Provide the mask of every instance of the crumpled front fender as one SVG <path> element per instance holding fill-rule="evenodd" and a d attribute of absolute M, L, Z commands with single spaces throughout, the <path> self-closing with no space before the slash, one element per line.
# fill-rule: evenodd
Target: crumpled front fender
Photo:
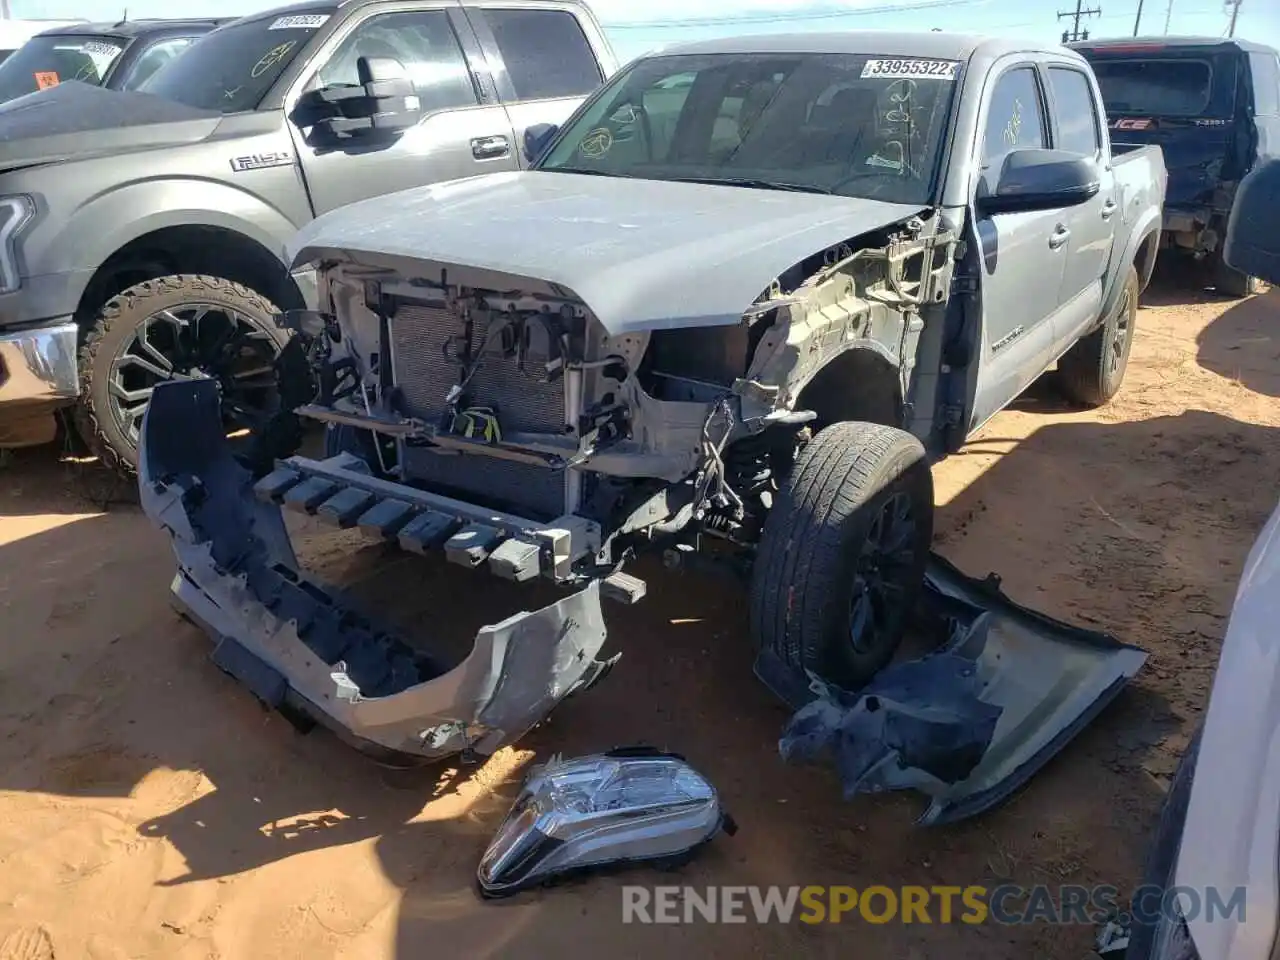
<path fill-rule="evenodd" d="M 172 587 L 177 607 L 207 631 L 215 643 L 213 660 L 268 705 L 299 721 L 321 723 L 369 753 L 431 760 L 466 751 L 487 755 L 514 741 L 543 719 L 559 701 L 599 680 L 614 662 L 595 659 L 606 638 L 598 582 L 541 610 L 519 613 L 479 631 L 471 654 L 453 669 L 444 669 L 428 652 L 357 613 L 334 591 L 300 571 L 278 505 L 254 498 L 252 475 L 233 456 L 224 436 L 217 385 L 211 381 L 168 382 L 156 388 L 143 421 L 139 451 L 139 487 L 144 512 L 170 535 L 179 568 Z"/>

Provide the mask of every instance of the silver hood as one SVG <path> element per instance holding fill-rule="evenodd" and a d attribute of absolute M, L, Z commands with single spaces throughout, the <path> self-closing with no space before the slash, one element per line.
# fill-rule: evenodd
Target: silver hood
<path fill-rule="evenodd" d="M 732 325 L 778 275 L 815 252 L 922 212 L 921 206 L 833 196 L 651 180 L 527 171 L 493 174 L 407 190 L 347 205 L 317 218 L 295 237 L 286 254 L 295 266 L 334 256 L 362 262 L 397 256 L 424 262 L 429 273 L 446 266 L 461 283 L 458 267 L 484 272 L 499 289 L 512 286 L 512 277 L 543 281 L 568 289 L 587 305 L 610 334 L 678 326 Z"/>

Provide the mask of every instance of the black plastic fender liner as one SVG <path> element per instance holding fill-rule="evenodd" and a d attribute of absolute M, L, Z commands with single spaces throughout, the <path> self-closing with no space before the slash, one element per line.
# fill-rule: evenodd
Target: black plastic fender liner
<path fill-rule="evenodd" d="M 156 388 L 144 417 L 139 444 L 139 488 L 144 513 L 170 535 L 179 568 L 172 587 L 175 603 L 215 640 L 214 661 L 271 707 L 309 716 L 368 750 L 434 760 L 464 751 L 488 754 L 515 740 L 541 721 L 561 699 L 600 680 L 612 662 L 595 658 L 606 639 L 598 582 L 541 610 L 519 613 L 479 631 L 472 652 L 461 664 L 447 671 L 429 655 L 358 613 L 335 592 L 299 570 L 279 506 L 254 497 L 252 474 L 233 457 L 224 435 L 217 383 L 203 380 L 166 382 Z"/>

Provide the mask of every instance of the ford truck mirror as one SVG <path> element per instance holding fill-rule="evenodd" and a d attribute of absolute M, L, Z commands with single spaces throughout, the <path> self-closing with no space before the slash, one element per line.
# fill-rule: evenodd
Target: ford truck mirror
<path fill-rule="evenodd" d="M 308 91 L 300 97 L 289 115 L 290 123 L 307 132 L 306 139 L 310 146 L 338 148 L 347 143 L 391 142 L 420 121 L 422 113 L 419 97 L 402 64 L 397 59 L 360 57 L 357 61 L 358 83 L 327 86 Z"/>
<path fill-rule="evenodd" d="M 992 190 L 989 182 L 990 172 L 984 175 L 980 183 L 976 201 L 981 212 L 987 214 L 1033 211 L 1072 207 L 1085 202 L 1098 194 L 1100 185 L 1097 169 L 1093 161 L 1068 152 L 1035 148 L 1013 150 L 1004 157 Z"/>
<path fill-rule="evenodd" d="M 1280 284 L 1280 232 L 1275 229 L 1276 218 L 1280 215 L 1280 159 L 1269 159 L 1256 166 L 1241 182 L 1237 190 L 1228 223 L 1223 255 L 1228 266 L 1248 276 L 1257 277 L 1271 284 Z"/>
<path fill-rule="evenodd" d="M 558 132 L 558 125 L 547 123 L 533 124 L 525 130 L 523 147 L 526 159 L 531 166 L 538 161 Z"/>

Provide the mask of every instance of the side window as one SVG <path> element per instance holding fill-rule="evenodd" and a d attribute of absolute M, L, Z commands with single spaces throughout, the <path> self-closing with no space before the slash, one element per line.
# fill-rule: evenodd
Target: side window
<path fill-rule="evenodd" d="M 1253 79 L 1255 114 L 1266 116 L 1280 115 L 1280 62 L 1275 54 L 1267 53 L 1251 53 L 1250 57 Z"/>
<path fill-rule="evenodd" d="M 396 13 L 372 17 L 358 25 L 317 73 L 318 86 L 353 85 L 358 84 L 357 61 L 360 57 L 396 59 L 403 65 L 414 86 L 424 112 L 476 105 L 478 99 L 471 74 L 460 44 L 444 10 Z"/>
<path fill-rule="evenodd" d="M 1079 71 L 1067 68 L 1052 67 L 1048 70 L 1054 102 L 1054 112 L 1059 136 L 1056 144 L 1058 148 L 1093 158 L 1101 148 L 1095 102 L 1087 77 Z"/>
<path fill-rule="evenodd" d="M 1020 67 L 1007 72 L 997 80 L 988 108 L 981 159 L 984 165 L 991 165 L 1014 149 L 1048 147 L 1044 117 L 1036 71 L 1029 67 Z"/>
<path fill-rule="evenodd" d="M 175 37 L 158 41 L 150 46 L 134 63 L 129 75 L 121 84 L 121 88 L 127 90 L 135 90 L 162 67 L 168 63 L 197 39 L 193 37 Z"/>
<path fill-rule="evenodd" d="M 485 8 L 483 14 L 493 34 L 518 100 L 527 100 L 574 97 L 588 94 L 601 84 L 603 77 L 594 53 L 576 17 L 569 12 L 552 10 Z"/>

